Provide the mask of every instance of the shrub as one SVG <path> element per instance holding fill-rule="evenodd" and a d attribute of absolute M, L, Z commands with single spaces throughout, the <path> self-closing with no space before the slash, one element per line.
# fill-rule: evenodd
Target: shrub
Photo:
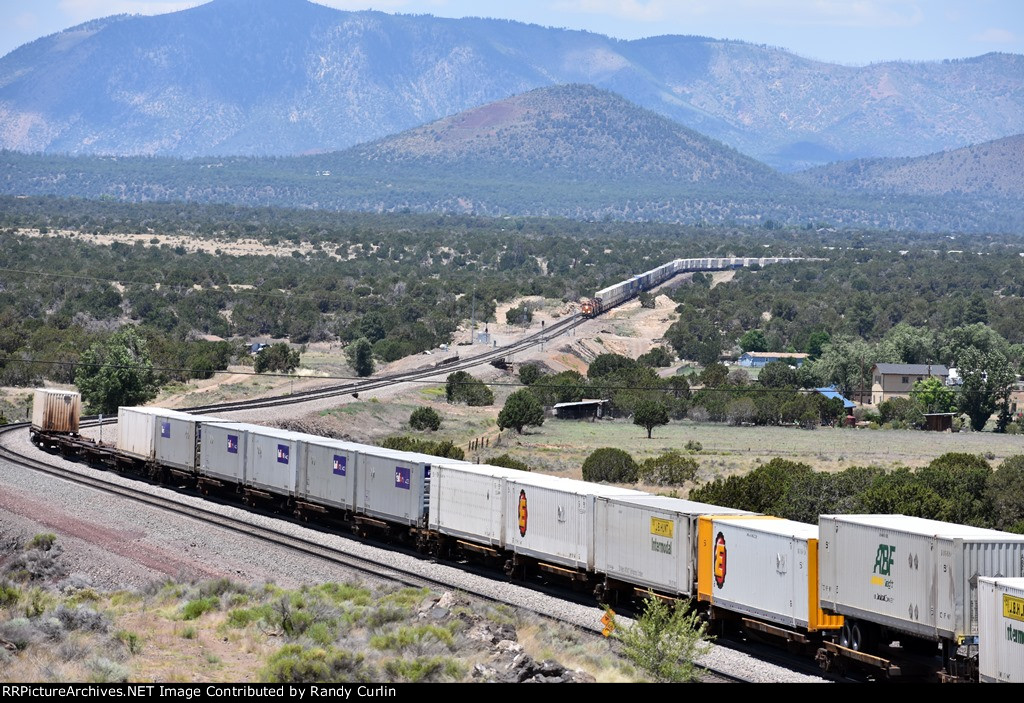
<path fill-rule="evenodd" d="M 924 424 L 924 418 L 920 405 L 914 400 L 909 398 L 895 397 L 880 403 L 878 407 L 880 414 L 880 421 L 883 425 L 887 423 L 900 424 L 902 428 L 921 428 Z"/>
<path fill-rule="evenodd" d="M 702 451 L 703 447 L 701 442 L 694 440 L 690 440 L 686 442 L 684 447 L 687 451 L 696 452 Z"/>
<path fill-rule="evenodd" d="M 106 632 L 109 624 L 107 618 L 102 614 L 86 606 L 69 607 L 61 603 L 54 612 L 54 616 L 70 631 L 80 630 L 85 631 Z"/>
<path fill-rule="evenodd" d="M 414 452 L 458 460 L 465 460 L 465 451 L 456 446 L 449 440 L 436 442 L 404 436 L 393 436 L 385 439 L 381 444 L 382 448 L 404 451 Z"/>
<path fill-rule="evenodd" d="M 408 627 L 401 627 L 391 632 L 371 637 L 370 643 L 372 647 L 400 652 L 411 650 L 417 655 L 422 655 L 430 648 L 440 646 L 450 649 L 454 648 L 454 636 L 449 628 L 436 625 L 428 624 Z"/>
<path fill-rule="evenodd" d="M 698 669 L 695 660 L 710 651 L 710 638 L 706 634 L 707 623 L 701 622 L 698 612 L 686 601 L 677 601 L 670 605 L 652 594 L 645 601 L 644 611 L 629 628 L 613 628 L 613 636 L 622 643 L 625 656 L 639 668 L 661 681 L 672 682 L 686 682 L 695 679 Z"/>
<path fill-rule="evenodd" d="M 657 346 L 637 358 L 637 363 L 654 368 L 661 368 L 668 367 L 674 362 L 674 355 L 665 346 Z"/>
<path fill-rule="evenodd" d="M 463 677 L 464 671 L 461 664 L 456 660 L 449 657 L 418 657 L 413 659 L 394 659 L 387 661 L 384 665 L 385 672 L 394 679 L 411 683 L 430 682 L 441 680 L 458 680 Z"/>
<path fill-rule="evenodd" d="M 0 624 L 0 640 L 11 643 L 18 650 L 23 650 L 33 644 L 41 642 L 45 639 L 45 634 L 36 628 L 32 621 L 26 618 L 16 618 Z"/>
<path fill-rule="evenodd" d="M 524 462 L 517 459 L 507 453 L 488 459 L 487 463 L 494 466 L 498 466 L 523 471 L 531 471 L 530 467 Z"/>
<path fill-rule="evenodd" d="M 583 479 L 587 481 L 600 482 L 635 483 L 638 478 L 638 467 L 632 457 L 626 452 L 617 448 L 600 448 L 591 453 L 584 462 L 582 469 Z"/>
<path fill-rule="evenodd" d="M 182 612 L 182 620 L 193 620 L 197 619 L 206 613 L 218 609 L 220 604 L 219 598 L 214 596 L 208 596 L 208 597 L 191 600 L 184 605 Z"/>
<path fill-rule="evenodd" d="M 105 658 L 100 657 L 90 661 L 88 666 L 90 673 L 88 678 L 89 682 L 96 683 L 123 683 L 128 681 L 129 676 L 129 672 L 124 666 Z"/>
<path fill-rule="evenodd" d="M 136 655 L 142 652 L 142 648 L 141 638 L 136 633 L 125 630 L 120 630 L 114 634 L 115 639 L 123 643 L 131 655 Z"/>
<path fill-rule="evenodd" d="M 6 607 L 16 605 L 21 595 L 20 589 L 15 585 L 8 583 L 0 582 L 0 607 Z"/>
<path fill-rule="evenodd" d="M 662 455 L 645 460 L 639 467 L 639 475 L 644 482 L 664 486 L 679 486 L 695 478 L 698 468 L 697 462 L 692 458 L 683 455 L 677 451 L 670 451 Z"/>
<path fill-rule="evenodd" d="M 432 431 L 436 431 L 440 428 L 442 420 L 441 415 L 431 408 L 427 407 L 419 407 L 412 412 L 410 416 L 409 422 L 411 429 L 422 431 L 427 430 Z"/>
<path fill-rule="evenodd" d="M 343 681 L 363 683 L 370 683 L 378 680 L 378 676 L 370 666 L 365 663 L 363 655 L 340 650 L 330 646 L 305 649 L 300 644 L 288 644 L 270 656 L 261 673 L 261 681 L 269 683 L 323 683 Z"/>
<path fill-rule="evenodd" d="M 56 542 L 56 535 L 50 533 L 36 534 L 26 546 L 26 549 L 37 549 L 43 551 L 50 551 Z"/>

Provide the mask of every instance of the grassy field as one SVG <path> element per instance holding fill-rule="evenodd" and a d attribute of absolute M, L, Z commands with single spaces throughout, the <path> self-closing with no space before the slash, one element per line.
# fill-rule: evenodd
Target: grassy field
<path fill-rule="evenodd" d="M 496 419 L 508 389 L 497 387 L 495 404 L 485 408 L 446 404 L 442 386 L 419 388 L 384 401 L 359 400 L 319 414 L 333 422 L 355 441 L 375 443 L 392 434 L 411 434 L 436 440 L 450 440 L 465 449 L 469 460 L 484 462 L 504 452 L 524 461 L 536 470 L 579 479 L 583 462 L 593 450 L 603 447 L 618 447 L 628 452 L 638 461 L 675 449 L 682 450 L 689 441 L 701 443 L 701 451 L 690 454 L 699 462 L 698 482 L 747 471 L 776 457 L 807 463 L 817 470 L 834 471 L 857 465 L 918 467 L 949 451 L 984 455 L 995 466 L 1007 456 L 1024 453 L 1024 440 L 1019 436 L 989 432 L 939 433 L 922 431 L 818 428 L 813 430 L 782 427 L 734 427 L 723 424 L 676 421 L 654 430 L 652 439 L 647 439 L 645 430 L 626 419 L 602 420 L 593 422 L 546 419 L 541 428 L 529 427 L 523 435 L 497 429 Z M 414 433 L 407 427 L 408 415 L 420 405 L 435 408 L 444 419 L 440 431 L 431 433 Z M 469 450 L 470 440 L 484 438 L 484 446 Z"/>
<path fill-rule="evenodd" d="M 815 430 L 775 427 L 731 427 L 723 424 L 678 422 L 654 429 L 654 437 L 648 441 L 644 430 L 624 420 L 585 422 L 547 420 L 541 428 L 530 428 L 526 435 L 503 434 L 478 456 L 484 462 L 488 456 L 507 452 L 539 470 L 578 478 L 583 461 L 593 450 L 602 447 L 618 447 L 628 452 L 638 461 L 674 449 L 681 450 L 690 441 L 699 442 L 703 449 L 691 455 L 699 462 L 698 482 L 747 471 L 776 457 L 807 463 L 817 470 L 834 471 L 854 466 L 874 465 L 887 468 L 899 465 L 918 467 L 947 452 L 964 452 L 984 455 L 994 466 L 1008 456 L 1024 453 L 1024 444 L 1019 436 L 984 433 L 932 433 L 921 431 L 819 428 Z"/>

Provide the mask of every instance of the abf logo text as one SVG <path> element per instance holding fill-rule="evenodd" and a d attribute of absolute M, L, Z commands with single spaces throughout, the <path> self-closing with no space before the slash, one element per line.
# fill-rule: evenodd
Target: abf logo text
<path fill-rule="evenodd" d="M 885 576 L 889 576 L 895 559 L 895 546 L 891 545 L 880 544 L 877 549 L 875 562 L 873 572 Z"/>

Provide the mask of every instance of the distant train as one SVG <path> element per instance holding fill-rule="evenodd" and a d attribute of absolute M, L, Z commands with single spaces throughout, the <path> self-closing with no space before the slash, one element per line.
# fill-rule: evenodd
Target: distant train
<path fill-rule="evenodd" d="M 778 263 L 785 263 L 802 260 L 797 257 L 716 257 L 706 258 L 678 259 L 620 282 L 596 292 L 592 298 L 585 298 L 580 301 L 582 314 L 587 317 L 594 317 L 613 308 L 645 291 L 650 290 L 680 273 L 689 272 L 737 269 L 754 265 L 761 266 Z"/>
<path fill-rule="evenodd" d="M 120 408 L 115 445 L 101 444 L 78 434 L 79 394 L 38 389 L 29 436 L 37 446 L 99 466 L 259 504 L 324 525 L 333 524 L 408 544 L 437 557 L 480 561 L 503 570 L 511 578 L 555 576 L 592 590 L 601 603 L 617 604 L 652 592 L 664 599 L 691 602 L 717 633 L 734 628 L 813 658 L 830 672 L 861 666 L 884 678 L 922 677 L 947 681 L 1024 681 L 1024 536 L 902 515 L 822 515 L 811 524 L 603 484 L 410 453 L 161 408 Z"/>

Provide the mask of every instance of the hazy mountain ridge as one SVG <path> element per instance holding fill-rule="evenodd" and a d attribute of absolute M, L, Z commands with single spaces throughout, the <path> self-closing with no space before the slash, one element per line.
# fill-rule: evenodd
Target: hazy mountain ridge
<path fill-rule="evenodd" d="M 793 176 L 803 183 L 837 189 L 921 195 L 978 194 L 1011 198 L 1024 198 L 1024 135 L 1018 135 L 958 149 L 914 158 L 888 159 L 865 159 L 833 164 L 808 170 Z"/>
<path fill-rule="evenodd" d="M 218 0 L 190 10 L 155 17 L 119 16 L 94 21 L 30 43 L 0 59 L 0 147 L 28 151 L 194 156 L 220 154 L 295 154 L 343 149 L 539 87 L 569 83 L 592 83 L 773 165 L 788 168 L 850 157 L 916 155 L 1024 132 L 1024 56 L 992 54 L 968 60 L 936 63 L 886 63 L 857 68 L 815 62 L 769 47 L 697 37 L 668 36 L 625 42 L 591 33 L 486 19 L 455 20 L 373 12 L 344 12 L 298 0 Z"/>

